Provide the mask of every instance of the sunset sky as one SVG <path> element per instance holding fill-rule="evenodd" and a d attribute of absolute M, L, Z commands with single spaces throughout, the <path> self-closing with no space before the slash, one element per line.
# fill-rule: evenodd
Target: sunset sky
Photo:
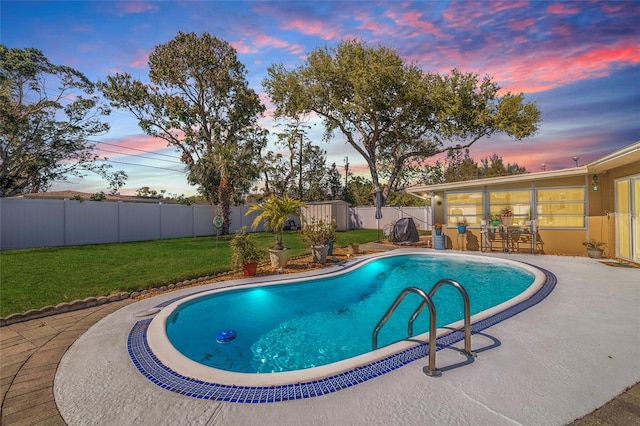
<path fill-rule="evenodd" d="M 46 1 L 2 1 L 0 42 L 10 48 L 39 48 L 53 63 L 75 67 L 95 83 L 116 72 L 128 72 L 135 78 L 148 81 L 148 57 L 156 45 L 169 42 L 179 31 L 211 34 L 230 43 L 247 69 L 249 85 L 260 93 L 268 111 L 261 124 L 272 130 L 271 106 L 261 86 L 268 66 L 282 62 L 289 70 L 303 63 L 306 53 L 321 46 L 335 47 L 341 40 L 359 38 L 371 45 L 383 44 L 396 50 L 408 62 L 417 64 L 426 72 L 447 73 L 453 68 L 489 76 L 508 92 L 525 92 L 526 100 L 536 102 L 543 113 L 540 129 L 536 136 L 517 142 L 501 136 L 477 142 L 469 152 L 477 161 L 496 152 L 507 162 L 515 162 L 533 172 L 545 162 L 547 171 L 572 167 L 574 155 L 582 165 L 640 139 L 640 1 L 632 1 L 404 1 Z M 110 133 L 93 138 L 115 169 L 125 170 L 130 178 L 120 193 L 131 194 L 143 186 L 178 194 L 193 195 L 196 188 L 188 185 L 177 152 L 160 140 L 146 136 L 127 112 L 115 110 L 106 120 L 112 125 Z M 342 173 L 345 155 L 349 157 L 350 169 L 368 177 L 363 159 L 339 137 L 323 144 L 318 124 L 309 137 L 328 152 L 328 164 L 335 162 Z M 92 178 L 55 185 L 52 190 L 68 189 L 89 192 L 106 191 L 108 183 Z"/>

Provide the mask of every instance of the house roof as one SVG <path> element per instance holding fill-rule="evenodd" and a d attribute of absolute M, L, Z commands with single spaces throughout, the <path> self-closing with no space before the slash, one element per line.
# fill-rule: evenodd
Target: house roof
<path fill-rule="evenodd" d="M 88 201 L 93 194 L 90 193 L 68 190 L 58 191 L 35 193 L 23 195 L 22 198 L 43 199 L 66 199 L 64 198 L 72 199 L 76 196 Z M 143 202 L 150 203 L 157 203 L 161 202 L 167 204 L 171 204 L 175 203 L 175 200 L 144 197 L 140 197 L 121 195 L 115 195 L 105 194 L 105 201 Z"/>
<path fill-rule="evenodd" d="M 607 155 L 588 164 L 589 173 L 602 173 L 615 168 L 629 164 L 636 163 L 640 163 L 640 141 L 622 148 Z"/>
<path fill-rule="evenodd" d="M 611 169 L 640 161 L 640 140 L 621 149 L 611 153 L 606 156 L 585 165 L 576 167 L 551 171 L 545 171 L 481 179 L 432 185 L 421 185 L 405 189 L 407 193 L 423 198 L 430 197 L 431 192 L 439 192 L 449 190 L 457 190 L 469 188 L 473 188 L 519 182 L 526 182 L 577 176 L 583 176 L 588 174 L 603 173 Z"/>

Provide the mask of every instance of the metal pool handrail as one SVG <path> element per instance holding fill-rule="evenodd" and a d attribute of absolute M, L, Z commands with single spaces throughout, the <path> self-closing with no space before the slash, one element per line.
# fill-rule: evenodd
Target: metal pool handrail
<path fill-rule="evenodd" d="M 461 284 L 451 279 L 440 279 L 432 288 L 429 293 L 431 299 L 441 286 L 448 284 L 453 286 L 459 290 L 463 298 L 464 308 L 464 337 L 465 347 L 464 352 L 468 355 L 475 357 L 478 355 L 475 352 L 471 351 L 471 332 L 470 309 L 470 299 L 467 292 Z"/>
<path fill-rule="evenodd" d="M 373 333 L 372 340 L 372 348 L 374 351 L 377 347 L 377 339 L 378 333 L 382 326 L 386 323 L 397 307 L 408 294 L 413 292 L 419 295 L 423 300 L 410 320 L 408 326 L 408 337 L 411 337 L 413 329 L 413 322 L 423 308 L 428 305 L 430 313 L 430 322 L 429 341 L 428 368 L 425 372 L 427 375 L 437 377 L 442 374 L 436 367 L 436 312 L 435 307 L 431 299 L 423 290 L 416 287 L 408 287 L 402 290 L 391 306 L 384 315 L 376 326 Z"/>
<path fill-rule="evenodd" d="M 462 296 L 464 305 L 464 339 L 465 345 L 464 354 L 474 357 L 478 355 L 471 350 L 471 332 L 470 309 L 470 300 L 468 294 L 462 285 L 451 279 L 441 279 L 432 288 L 428 294 L 416 287 L 408 287 L 402 290 L 391 306 L 384 315 L 376 326 L 373 333 L 372 340 L 372 348 L 374 351 L 377 347 L 377 338 L 380 330 L 388 320 L 398 306 L 407 295 L 412 292 L 418 294 L 423 300 L 413 313 L 408 323 L 408 337 L 413 336 L 413 324 L 415 320 L 423 310 L 425 306 L 429 306 L 430 316 L 429 345 L 428 365 L 424 370 L 426 375 L 437 377 L 442 373 L 435 367 L 436 337 L 436 309 L 432 299 L 436 292 L 444 285 L 451 285 L 458 289 Z"/>

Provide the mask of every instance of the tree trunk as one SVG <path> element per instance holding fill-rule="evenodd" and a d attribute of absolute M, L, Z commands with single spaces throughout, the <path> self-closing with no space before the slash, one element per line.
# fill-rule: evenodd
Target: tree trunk
<path fill-rule="evenodd" d="M 222 215 L 223 219 L 223 224 L 221 230 L 221 234 L 224 235 L 229 234 L 231 215 L 231 201 L 232 189 L 230 185 L 230 179 L 227 177 L 222 177 L 218 190 L 218 206 L 219 210 Z"/>

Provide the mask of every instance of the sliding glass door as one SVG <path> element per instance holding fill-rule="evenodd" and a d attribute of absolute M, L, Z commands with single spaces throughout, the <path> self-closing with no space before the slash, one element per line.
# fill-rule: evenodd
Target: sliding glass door
<path fill-rule="evenodd" d="M 615 180 L 616 200 L 616 256 L 636 262 L 640 262 L 640 176 L 632 177 Z"/>

